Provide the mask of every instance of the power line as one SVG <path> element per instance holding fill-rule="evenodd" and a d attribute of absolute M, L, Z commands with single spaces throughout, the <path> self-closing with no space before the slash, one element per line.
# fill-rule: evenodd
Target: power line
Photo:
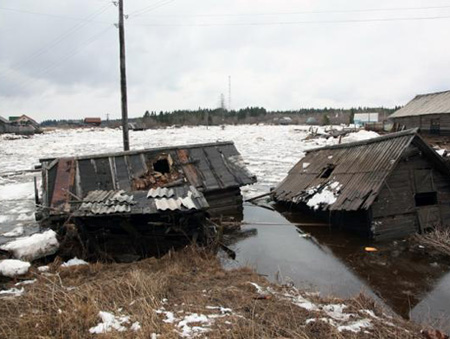
<path fill-rule="evenodd" d="M 173 23 L 165 24 L 144 24 L 138 23 L 132 24 L 138 26 L 168 27 L 198 27 L 221 26 L 265 26 L 288 25 L 315 24 L 322 24 L 345 23 L 362 23 L 385 22 L 408 21 L 420 21 L 435 20 L 450 19 L 450 16 L 434 16 L 432 17 L 420 17 L 398 18 L 385 18 L 363 19 L 354 19 L 332 20 L 301 21 L 282 21 L 266 22 L 234 23 L 205 23 L 183 24 L 171 24 Z"/>
<path fill-rule="evenodd" d="M 131 12 L 127 15 L 132 18 L 133 18 L 137 17 L 154 10 L 156 9 L 164 6 L 175 1 L 176 0 L 159 0 L 161 1 L 156 1 L 155 3 L 149 6 L 142 8 L 142 9 Z"/>
<path fill-rule="evenodd" d="M 18 62 L 12 65 L 12 68 L 16 68 L 24 66 L 35 60 L 39 56 L 47 52 L 58 45 L 66 39 L 69 36 L 78 31 L 90 23 L 92 19 L 105 12 L 112 4 L 108 4 L 105 6 L 103 6 L 98 10 L 89 15 L 85 18 L 83 22 L 78 23 L 62 34 L 57 37 L 48 44 L 42 47 Z"/>
<path fill-rule="evenodd" d="M 52 71 L 66 61 L 71 58 L 78 54 L 86 47 L 98 39 L 112 28 L 112 24 L 111 26 L 104 29 L 98 33 L 85 40 L 83 44 L 71 50 L 64 56 L 57 61 L 52 63 L 45 68 L 40 70 L 33 79 L 28 79 L 12 87 L 13 91 L 20 89 L 38 80 L 38 78 Z"/>
<path fill-rule="evenodd" d="M 11 8 L 0 7 L 0 10 L 27 14 L 40 16 L 49 17 L 60 19 L 71 20 L 83 22 L 87 22 L 99 24 L 111 24 L 108 22 L 94 21 L 76 17 L 66 16 L 54 14 L 38 12 L 17 9 Z"/>
<path fill-rule="evenodd" d="M 404 7 L 382 8 L 357 9 L 341 10 L 322 10 L 300 11 L 287 12 L 245 13 L 206 14 L 168 14 L 150 15 L 153 17 L 236 17 L 259 16 L 268 16 L 283 15 L 326 14 L 356 13 L 373 12 L 403 11 L 425 10 L 440 9 L 449 9 L 450 5 L 445 6 L 437 6 L 415 7 Z"/>

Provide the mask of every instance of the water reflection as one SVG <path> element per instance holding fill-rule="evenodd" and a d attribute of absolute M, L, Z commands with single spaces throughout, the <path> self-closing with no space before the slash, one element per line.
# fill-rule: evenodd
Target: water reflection
<path fill-rule="evenodd" d="M 254 229 L 258 232 L 254 236 L 241 239 L 229 246 L 238 253 L 236 263 L 229 263 L 225 265 L 249 265 L 273 281 L 292 280 L 297 286 L 308 287 L 319 291 L 324 295 L 332 295 L 345 298 L 353 296 L 362 291 L 371 296 L 405 318 L 410 317 L 419 321 L 447 318 L 450 313 L 450 265 L 436 262 L 419 251 L 413 252 L 405 250 L 405 242 L 399 241 L 382 244 L 358 237 L 353 234 L 318 226 L 308 227 L 294 225 L 316 222 L 303 215 L 285 210 L 272 211 L 248 204 L 244 210 L 244 230 Z M 379 250 L 375 253 L 368 253 L 363 249 L 367 246 L 373 246 Z M 312 236 L 306 238 L 298 233 L 297 229 Z"/>

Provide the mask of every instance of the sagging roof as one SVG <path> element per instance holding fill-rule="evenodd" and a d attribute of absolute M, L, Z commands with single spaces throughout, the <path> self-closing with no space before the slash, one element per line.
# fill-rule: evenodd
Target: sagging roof
<path fill-rule="evenodd" d="M 168 189 L 166 198 L 171 198 L 170 189 L 176 190 L 181 186 L 191 186 L 202 193 L 218 190 L 224 190 L 238 187 L 256 182 L 256 177 L 248 172 L 239 153 L 232 142 L 220 142 L 215 143 L 169 147 L 67 158 L 51 159 L 42 159 L 44 194 L 44 205 L 50 208 L 51 214 L 66 213 L 74 210 L 71 204 L 75 197 L 85 200 L 92 191 L 123 191 L 136 197 L 142 195 L 147 199 L 147 194 L 163 194 L 164 189 L 158 192 L 158 187 L 164 187 Z M 167 201 L 169 208 L 173 208 L 171 201 Z M 153 193 L 150 189 L 157 189 Z M 179 196 L 184 197 L 175 191 Z"/>
<path fill-rule="evenodd" d="M 450 113 L 450 91 L 441 92 L 419 95 L 418 95 L 406 105 L 389 116 L 389 118 L 398 118 L 412 116 L 418 116 L 422 115 L 435 114 Z"/>
<path fill-rule="evenodd" d="M 136 192 L 129 194 L 122 190 L 118 191 L 104 191 L 100 190 L 92 191 L 83 199 L 79 208 L 74 214 L 75 217 L 86 216 L 107 215 L 127 213 L 131 215 L 136 214 L 156 214 L 166 211 L 177 211 L 206 210 L 209 206 L 206 200 L 202 194 L 192 186 L 180 186 L 168 189 L 164 188 L 151 189 L 147 192 Z"/>
<path fill-rule="evenodd" d="M 448 167 L 439 155 L 425 143 L 417 133 L 417 129 L 413 129 L 367 140 L 315 149 L 308 151 L 305 157 L 298 162 L 289 172 L 287 177 L 277 186 L 274 192 L 274 197 L 276 201 L 295 203 L 303 203 L 316 210 L 345 211 L 355 211 L 369 208 L 376 198 L 386 179 L 398 163 L 404 151 L 412 144 L 416 146 L 437 165 L 439 169 L 450 175 Z"/>

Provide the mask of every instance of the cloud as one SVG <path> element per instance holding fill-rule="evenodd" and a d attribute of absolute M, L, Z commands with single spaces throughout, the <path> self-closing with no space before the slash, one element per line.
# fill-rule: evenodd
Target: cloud
<path fill-rule="evenodd" d="M 311 107 L 391 106 L 404 104 L 416 94 L 447 89 L 450 72 L 450 53 L 443 43 L 450 24 L 450 19 L 373 22 L 353 22 L 357 20 L 390 19 L 450 15 L 450 8 L 412 10 L 423 5 L 420 1 L 397 1 L 395 7 L 410 9 L 360 12 L 351 10 L 394 8 L 389 1 L 331 1 L 322 2 L 281 0 L 276 2 L 265 0 L 198 1 L 190 2 L 173 1 L 147 13 L 138 10 L 163 3 L 138 0 L 124 4 L 130 16 L 126 21 L 126 36 L 129 106 L 130 116 L 141 116 L 145 110 L 164 110 L 218 106 L 221 92 L 228 96 L 228 76 L 232 77 L 232 108 L 256 105 L 275 110 Z M 49 118 L 80 118 L 89 115 L 120 117 L 120 103 L 118 52 L 118 31 L 113 25 L 117 20 L 117 9 L 105 1 L 91 1 L 81 6 L 74 0 L 64 1 L 48 0 L 45 4 L 27 0 L 20 3 L 9 0 L 3 2 L 2 7 L 58 16 L 47 16 L 0 9 L 0 31 L 8 33 L 1 36 L 0 63 L 0 99 L 2 103 L 0 115 L 27 113 L 41 120 Z M 443 5 L 437 3 L 426 3 L 429 7 Z M 78 21 L 73 18 L 84 18 L 90 22 Z"/>

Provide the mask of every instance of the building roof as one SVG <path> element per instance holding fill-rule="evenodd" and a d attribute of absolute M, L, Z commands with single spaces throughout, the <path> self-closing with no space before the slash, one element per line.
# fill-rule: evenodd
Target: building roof
<path fill-rule="evenodd" d="M 5 124 L 9 124 L 10 122 L 10 121 L 6 119 L 1 116 L 0 117 L 0 122 Z"/>
<path fill-rule="evenodd" d="M 85 123 L 101 123 L 101 118 L 99 117 L 86 117 L 84 120 Z"/>
<path fill-rule="evenodd" d="M 277 186 L 274 192 L 275 200 L 284 202 L 297 203 L 303 203 L 317 210 L 346 211 L 356 211 L 362 209 L 368 209 L 374 201 L 383 186 L 386 179 L 397 165 L 404 151 L 412 144 L 416 146 L 441 170 L 450 175 L 449 169 L 443 160 L 434 150 L 429 147 L 417 133 L 417 129 L 413 129 L 363 141 L 320 148 L 309 151 L 289 172 L 287 177 Z"/>
<path fill-rule="evenodd" d="M 362 122 L 378 122 L 379 113 L 375 112 L 372 112 L 368 113 L 355 113 L 354 116 L 354 121 L 357 122 L 357 121 Z"/>
<path fill-rule="evenodd" d="M 159 148 L 67 158 L 51 159 L 42 159 L 44 175 L 48 179 L 44 186 L 44 194 L 47 200 L 46 205 L 52 208 L 52 213 L 59 211 L 66 214 L 72 208 L 70 202 L 74 196 L 84 200 L 91 192 L 99 190 L 106 192 L 123 190 L 125 194 L 137 197 L 142 195 L 146 200 L 148 193 L 153 199 L 162 194 L 169 194 L 168 198 L 172 197 L 171 189 L 188 185 L 203 193 L 218 190 L 224 190 L 238 187 L 256 182 L 256 177 L 249 173 L 245 166 L 241 156 L 235 147 L 233 142 L 219 142 L 213 143 Z M 161 187 L 169 189 L 168 191 L 157 189 Z M 165 201 L 171 206 L 169 201 Z"/>
<path fill-rule="evenodd" d="M 435 114 L 450 113 L 450 91 L 444 91 L 446 92 L 441 92 L 419 95 L 418 95 L 405 106 L 392 114 L 389 118 L 398 118 L 412 116 L 418 116 L 422 115 Z"/>

